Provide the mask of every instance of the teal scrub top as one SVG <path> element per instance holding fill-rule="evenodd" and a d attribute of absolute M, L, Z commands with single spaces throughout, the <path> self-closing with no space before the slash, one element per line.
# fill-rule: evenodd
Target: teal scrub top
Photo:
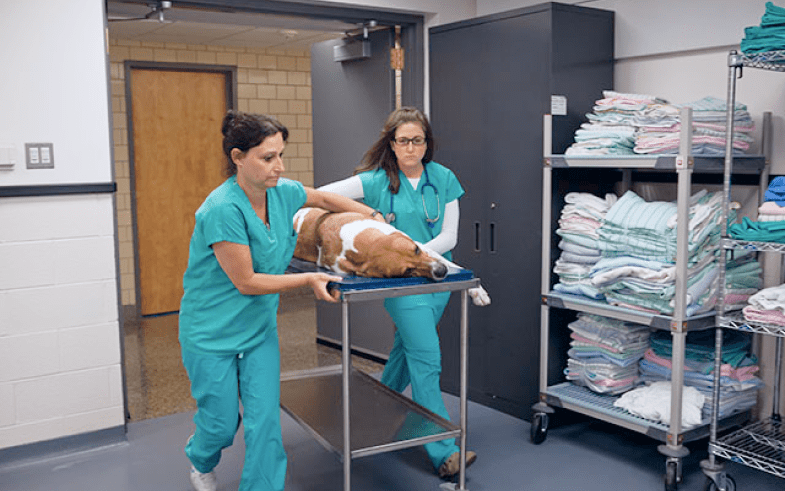
<path fill-rule="evenodd" d="M 249 246 L 255 273 L 283 274 L 291 260 L 296 243 L 297 235 L 293 228 L 293 215 L 306 203 L 306 191 L 299 182 L 281 178 L 276 187 L 267 189 L 269 227 L 258 217 L 246 195 L 237 183 L 236 176 L 232 176 L 212 192 L 196 212 L 196 222 L 190 244 L 188 265 L 183 280 L 184 294 L 181 302 L 179 339 L 182 346 L 190 350 L 223 354 L 240 354 L 257 346 L 270 335 L 276 335 L 276 320 L 279 294 L 257 295 L 242 295 L 220 266 L 212 248 L 213 244 L 225 241 Z"/>
<path fill-rule="evenodd" d="M 445 205 L 450 202 L 463 196 L 464 191 L 453 171 L 433 161 L 424 165 L 424 170 L 416 189 L 412 188 L 411 184 L 403 172 L 399 170 L 400 187 L 398 193 L 393 196 L 392 210 L 390 204 L 391 192 L 389 188 L 389 180 L 384 170 L 380 168 L 358 174 L 363 185 L 364 203 L 386 215 L 392 211 L 396 214 L 392 225 L 407 234 L 414 240 L 424 244 L 438 235 L 442 229 Z M 432 219 L 439 218 L 431 229 L 426 221 L 426 207 L 428 217 Z M 443 255 L 447 260 L 452 260 L 452 254 L 450 250 Z M 436 190 L 426 185 L 426 171 L 428 182 L 434 186 Z"/>

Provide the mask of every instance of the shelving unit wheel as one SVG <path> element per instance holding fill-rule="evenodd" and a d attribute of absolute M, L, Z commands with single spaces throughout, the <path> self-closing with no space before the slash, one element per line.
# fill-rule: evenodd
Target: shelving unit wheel
<path fill-rule="evenodd" d="M 531 424 L 530 431 L 530 437 L 533 444 L 541 444 L 546 438 L 548 429 L 549 417 L 547 413 L 537 412 L 539 413 L 534 413 Z"/>
<path fill-rule="evenodd" d="M 665 491 L 676 491 L 678 484 L 680 480 L 679 469 L 679 462 L 674 459 L 669 459 L 666 463 L 665 484 Z"/>
<path fill-rule="evenodd" d="M 722 483 L 718 484 L 711 478 L 707 477 L 706 482 L 704 487 L 704 491 L 736 491 L 736 482 L 729 474 L 725 474 L 718 476 L 718 480 L 723 481 Z"/>

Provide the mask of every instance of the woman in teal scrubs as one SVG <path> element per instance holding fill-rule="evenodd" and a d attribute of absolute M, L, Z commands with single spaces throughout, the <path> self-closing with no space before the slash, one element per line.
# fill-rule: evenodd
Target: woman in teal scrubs
<path fill-rule="evenodd" d="M 416 108 L 404 107 L 390 114 L 378 139 L 364 155 L 362 164 L 353 177 L 319 188 L 363 201 L 380 212 L 394 226 L 425 246 L 451 260 L 451 249 L 456 245 L 459 213 L 458 202 L 464 191 L 453 172 L 432 160 L 434 144 L 431 128 L 426 116 Z M 382 383 L 401 393 L 411 383 L 413 401 L 449 420 L 440 389 L 441 359 L 437 326 L 449 298 L 448 292 L 385 299 L 385 306 L 396 326 L 394 344 L 382 376 Z M 458 474 L 460 454 L 454 438 L 425 444 L 425 448 L 436 471 L 442 478 Z M 476 453 L 467 451 L 467 466 L 475 461 Z"/>
<path fill-rule="evenodd" d="M 301 206 L 321 207 L 333 211 L 354 211 L 372 215 L 374 210 L 365 205 L 341 196 L 304 187 L 301 183 L 280 177 L 284 170 L 282 156 L 288 136 L 288 129 L 271 117 L 230 111 L 223 120 L 222 129 L 228 179 L 209 195 L 196 213 L 196 222 L 191 241 L 179 319 L 179 336 L 184 364 L 191 382 L 191 392 L 197 403 L 194 432 L 184 450 L 192 464 L 190 478 L 196 491 L 212 491 L 216 489 L 215 467 L 219 462 L 222 450 L 231 445 L 240 423 L 240 401 L 243 408 L 242 419 L 246 449 L 240 491 L 280 491 L 284 489 L 286 461 L 281 434 L 279 400 L 280 363 L 276 319 L 280 292 L 309 285 L 319 300 L 337 301 L 327 290 L 328 281 L 340 281 L 340 277 L 319 273 L 283 274 L 292 257 L 297 236 L 293 229 L 293 216 Z"/>

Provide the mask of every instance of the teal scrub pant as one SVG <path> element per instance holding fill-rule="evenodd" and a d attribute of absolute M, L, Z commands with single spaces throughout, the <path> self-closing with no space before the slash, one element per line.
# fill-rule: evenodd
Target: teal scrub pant
<path fill-rule="evenodd" d="M 441 356 L 437 325 L 449 299 L 450 291 L 440 293 L 408 296 L 385 299 L 385 307 L 395 323 L 396 329 L 393 346 L 380 381 L 393 390 L 401 393 L 411 383 L 413 401 L 444 418 L 449 419 L 440 388 Z M 448 457 L 459 450 L 454 438 L 424 444 L 424 446 L 435 469 L 439 468 Z"/>
<path fill-rule="evenodd" d="M 239 427 L 239 404 L 242 400 L 244 435 L 246 451 L 239 491 L 280 491 L 284 490 L 287 461 L 282 440 L 279 403 L 280 397 L 280 357 L 277 332 L 272 331 L 260 346 L 239 355 L 215 355 L 182 350 L 183 361 L 191 382 L 191 392 L 197 403 L 197 410 L 194 419 L 196 431 L 185 447 L 185 453 L 198 471 L 205 473 L 212 471 L 220 459 L 222 450 L 230 446 Z"/>

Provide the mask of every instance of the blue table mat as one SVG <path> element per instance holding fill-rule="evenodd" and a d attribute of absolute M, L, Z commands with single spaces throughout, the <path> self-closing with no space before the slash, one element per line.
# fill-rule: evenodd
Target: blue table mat
<path fill-rule="evenodd" d="M 448 282 L 463 281 L 474 279 L 473 271 L 466 269 L 462 269 L 448 273 L 444 280 L 436 281 L 426 278 L 419 277 L 403 278 L 373 278 L 337 273 L 322 267 L 317 266 L 315 263 L 293 258 L 286 271 L 290 273 L 315 272 L 322 272 L 343 277 L 343 281 L 339 282 L 332 282 L 328 284 L 328 288 L 337 288 L 341 291 L 352 291 L 387 288 Z"/>

